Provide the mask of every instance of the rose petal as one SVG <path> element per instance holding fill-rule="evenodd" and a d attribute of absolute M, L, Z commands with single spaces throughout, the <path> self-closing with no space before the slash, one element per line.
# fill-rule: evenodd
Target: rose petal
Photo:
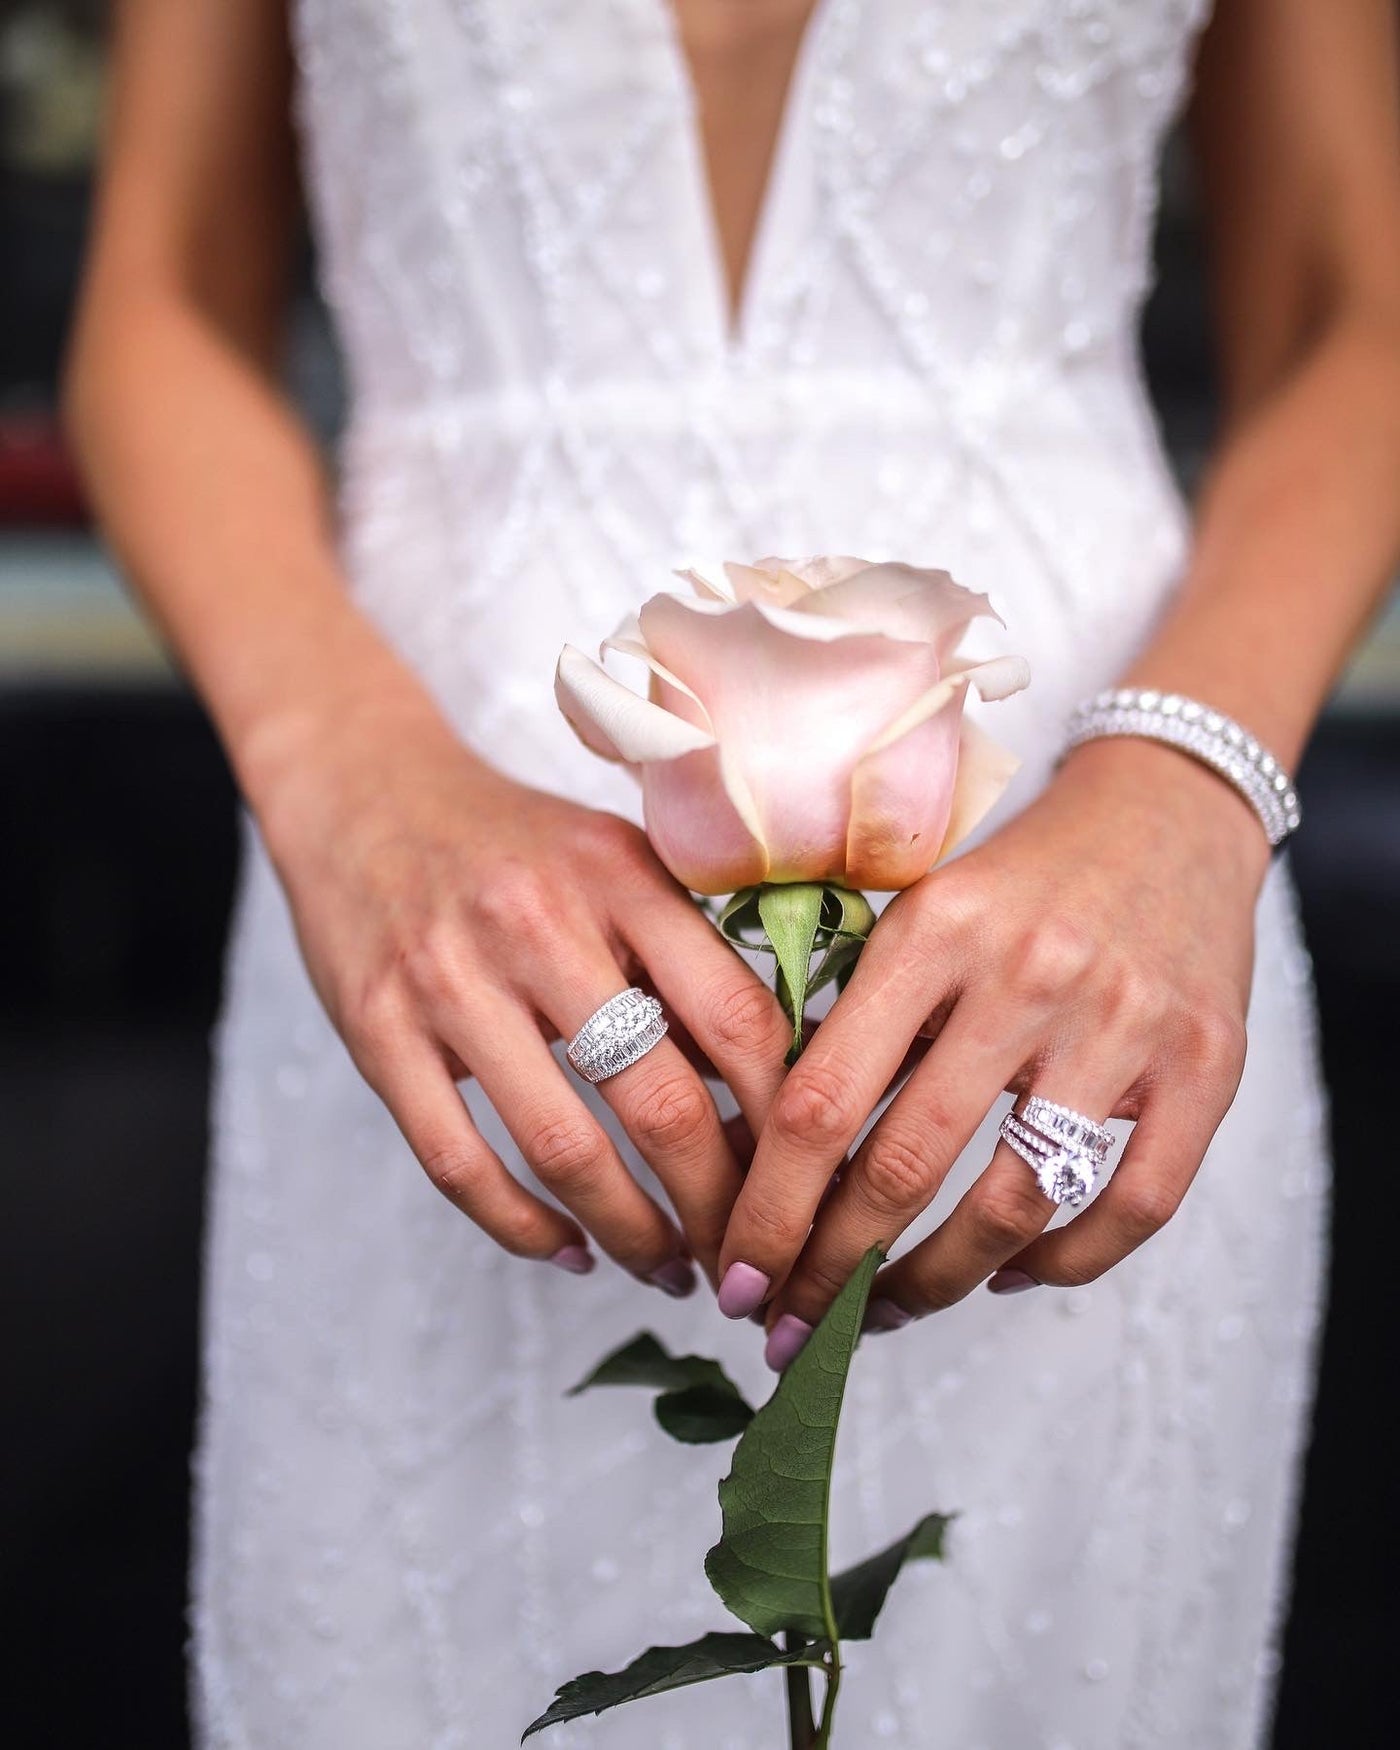
<path fill-rule="evenodd" d="M 752 598 L 737 607 L 712 600 L 661 592 L 644 603 L 638 615 L 638 622 L 644 640 L 654 654 L 656 649 L 654 630 L 657 613 L 663 611 L 670 615 L 675 608 L 685 615 L 722 621 L 740 614 L 761 616 L 767 623 L 791 637 L 811 642 L 829 643 L 846 638 L 874 635 L 862 627 L 840 619 L 801 612 L 766 599 Z M 664 610 L 658 608 L 661 603 L 669 604 Z M 680 623 L 671 619 L 672 628 Z M 741 624 L 750 624 L 746 618 Z"/>
<path fill-rule="evenodd" d="M 713 730 L 703 704 L 691 689 L 658 660 L 647 645 L 637 615 L 631 614 L 624 618 L 617 628 L 600 646 L 600 658 L 610 649 L 643 661 L 656 679 L 650 691 L 651 700 L 708 733 Z"/>
<path fill-rule="evenodd" d="M 763 828 L 748 783 L 721 746 L 717 749 L 719 781 L 729 799 L 730 805 L 741 821 L 747 834 L 759 845 L 763 845 Z M 689 688 L 673 686 L 669 670 L 657 674 L 655 702 L 685 721 L 693 722 L 708 734 L 713 734 L 713 726 L 708 713 Z"/>
<path fill-rule="evenodd" d="M 556 669 L 555 692 L 561 710 L 584 744 L 604 758 L 632 764 L 671 760 L 715 744 L 715 736 L 639 695 L 608 674 L 576 647 L 565 645 Z"/>
<path fill-rule="evenodd" d="M 937 860 L 942 860 L 976 827 L 1000 798 L 1021 763 L 1019 758 L 988 735 L 971 719 L 963 717 L 961 729 L 956 780 L 951 809 Z"/>
<path fill-rule="evenodd" d="M 970 683 L 984 700 L 998 700 L 1020 691 L 1028 684 L 1030 676 L 1029 664 L 1020 656 L 1003 656 L 979 663 L 954 664 L 937 683 L 909 705 L 885 727 L 867 751 L 874 752 L 893 743 L 942 710 Z"/>
<path fill-rule="evenodd" d="M 803 611 L 800 606 L 779 606 L 763 601 L 754 601 L 751 605 L 768 623 L 791 637 L 807 641 L 829 643 L 849 637 L 886 636 L 877 629 L 836 617 Z"/>
<path fill-rule="evenodd" d="M 760 561 L 756 565 L 748 566 L 730 562 L 725 564 L 724 571 L 733 591 L 736 602 L 767 601 L 779 606 L 787 606 L 809 593 L 809 585 L 789 570 L 782 561 Z"/>
<path fill-rule="evenodd" d="M 720 616 L 694 611 L 697 605 L 665 594 L 645 603 L 640 616 L 648 647 L 704 701 L 723 754 L 721 773 L 741 814 L 751 797 L 753 831 L 768 849 L 772 880 L 839 878 L 844 872 L 851 797 L 850 780 L 857 758 L 886 727 L 901 701 L 923 698 L 938 677 L 933 648 L 859 633 L 849 626 L 753 602 Z"/>
<path fill-rule="evenodd" d="M 871 566 L 870 561 L 848 556 L 821 555 L 797 560 L 767 559 L 755 562 L 762 568 L 787 571 L 806 585 L 810 591 L 822 591 Z"/>
<path fill-rule="evenodd" d="M 979 661 L 953 658 L 943 666 L 944 676 L 965 675 L 969 677 L 980 698 L 986 702 L 998 701 L 1025 689 L 1029 684 L 1032 675 L 1029 663 L 1023 656 L 1008 655 Z"/>
<path fill-rule="evenodd" d="M 908 732 L 891 741 L 883 738 L 856 763 L 851 782 L 851 811 L 847 842 L 846 869 L 848 883 L 857 889 L 895 891 L 916 882 L 935 863 L 952 812 L 965 688 L 953 688 L 943 709 L 918 721 Z"/>
<path fill-rule="evenodd" d="M 767 879 L 770 863 L 763 845 L 750 830 L 729 794 L 717 749 L 711 748 L 643 768 L 642 780 L 645 826 L 654 850 L 679 881 L 697 893 L 725 894 Z"/>
<path fill-rule="evenodd" d="M 893 637 L 933 643 L 944 666 L 970 623 L 976 617 L 990 617 L 1002 623 L 985 594 L 977 594 L 956 583 L 946 571 L 923 569 L 896 562 L 869 566 L 805 597 L 798 605 L 799 612 L 838 619 Z"/>
<path fill-rule="evenodd" d="M 674 570 L 673 575 L 690 583 L 696 595 L 708 600 L 723 602 L 733 605 L 735 599 L 729 586 L 721 583 L 707 575 L 699 569 L 686 567 Z"/>
<path fill-rule="evenodd" d="M 723 582 L 710 572 L 697 568 L 677 569 L 674 574 L 690 583 L 697 597 L 708 602 L 719 601 L 731 606 L 754 600 L 769 600 L 780 606 L 788 605 L 809 593 L 810 586 L 786 570 L 782 561 L 765 561 L 752 566 L 729 562 L 722 564 Z"/>

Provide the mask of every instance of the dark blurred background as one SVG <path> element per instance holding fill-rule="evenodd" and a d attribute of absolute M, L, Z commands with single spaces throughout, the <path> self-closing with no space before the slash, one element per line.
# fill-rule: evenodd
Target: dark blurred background
<path fill-rule="evenodd" d="M 0 1536 L 7 1610 L 0 1720 L 10 1746 L 176 1750 L 187 1742 L 182 1665 L 187 1469 L 196 1382 L 196 1319 L 209 1028 L 218 1002 L 221 947 L 235 867 L 235 799 L 226 766 L 200 711 L 130 607 L 92 529 L 54 421 L 55 384 L 85 227 L 103 75 L 100 0 L 7 0 L 0 12 L 0 1144 L 6 1212 L 0 1235 L 6 1374 Z M 1391 1665 L 1400 1630 L 1393 1566 L 1399 1445 L 1387 1404 L 1397 1375 L 1391 1190 L 1380 1175 L 1395 1164 L 1395 1133 L 1384 1125 L 1400 991 L 1400 618 L 1393 606 L 1361 653 L 1328 712 L 1301 778 L 1309 819 L 1293 856 L 1316 968 L 1337 1160 L 1334 1285 L 1284 1661 L 1274 1750 L 1392 1741 Z M 1187 485 L 1197 476 L 1213 425 L 1210 347 L 1187 160 L 1175 141 L 1168 156 L 1158 247 L 1160 278 L 1143 334 L 1149 374 L 1174 460 Z M 308 274 L 294 319 L 290 379 L 318 429 L 333 431 L 340 402 L 333 347 Z"/>

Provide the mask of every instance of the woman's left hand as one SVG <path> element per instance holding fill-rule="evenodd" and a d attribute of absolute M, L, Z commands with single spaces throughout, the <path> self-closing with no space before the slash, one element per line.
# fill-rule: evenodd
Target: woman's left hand
<path fill-rule="evenodd" d="M 890 902 L 844 991 L 779 1090 L 730 1221 L 719 1260 L 722 1273 L 737 1265 L 728 1304 L 735 1311 L 768 1279 L 769 1362 L 784 1366 L 872 1243 L 888 1248 L 928 1205 L 1003 1090 L 1041 1094 L 1093 1117 L 1137 1120 L 1119 1167 L 1084 1214 L 1046 1235 L 1055 1208 L 1022 1160 L 1002 1141 L 985 1170 L 932 1234 L 881 1273 L 867 1323 L 881 1329 L 948 1306 L 1000 1271 L 994 1287 L 1083 1284 L 1099 1276 L 1159 1229 L 1175 1211 L 1233 1097 L 1243 1068 L 1256 901 L 1269 862 L 1268 842 L 1247 804 L 1221 779 L 1178 752 L 1144 740 L 1089 742 L 1070 755 L 1036 801 L 979 847 L 931 873 Z M 920 1032 L 934 1041 L 835 1184 L 830 1181 Z"/>

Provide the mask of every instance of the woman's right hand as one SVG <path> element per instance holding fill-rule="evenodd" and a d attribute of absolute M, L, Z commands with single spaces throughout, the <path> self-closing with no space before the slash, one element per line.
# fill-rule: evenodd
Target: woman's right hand
<path fill-rule="evenodd" d="M 426 701 L 381 701 L 339 712 L 332 723 L 298 731 L 255 801 L 266 841 L 289 895 L 304 956 L 317 991 L 361 1072 L 384 1101 L 434 1185 L 509 1252 L 582 1273 L 594 1264 L 586 1236 L 635 1276 L 678 1296 L 695 1288 L 694 1257 L 711 1277 L 742 1176 L 710 1093 L 674 1033 L 599 1089 L 666 1190 L 681 1230 L 634 1178 L 547 1043 L 571 1035 L 607 999 L 636 982 L 652 988 L 732 1092 L 755 1136 L 784 1073 L 787 1026 L 776 999 L 657 860 L 643 833 L 625 820 L 511 782 L 473 757 Z M 480 1083 L 524 1159 L 564 1212 L 528 1190 L 480 1136 L 454 1083 L 470 1075 Z"/>

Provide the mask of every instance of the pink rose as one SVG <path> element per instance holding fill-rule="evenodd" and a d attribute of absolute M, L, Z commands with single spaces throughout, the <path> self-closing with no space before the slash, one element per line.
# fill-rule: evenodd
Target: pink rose
<path fill-rule="evenodd" d="M 573 646 L 564 647 L 556 673 L 556 695 L 564 714 L 588 748 L 640 770 L 647 832 L 658 854 L 680 881 L 698 893 L 719 894 L 762 882 L 836 882 L 853 889 L 894 890 L 911 885 L 968 833 L 1000 795 L 1019 762 L 964 717 L 967 684 L 985 700 L 1005 698 L 1028 684 L 1029 665 L 1016 655 L 971 665 L 954 655 L 967 626 L 977 616 L 997 617 L 985 596 L 969 592 L 941 571 L 837 557 L 723 566 L 725 582 L 684 571 L 697 595 L 657 594 L 602 645 L 641 658 L 651 670 L 650 698 L 640 697 Z"/>

